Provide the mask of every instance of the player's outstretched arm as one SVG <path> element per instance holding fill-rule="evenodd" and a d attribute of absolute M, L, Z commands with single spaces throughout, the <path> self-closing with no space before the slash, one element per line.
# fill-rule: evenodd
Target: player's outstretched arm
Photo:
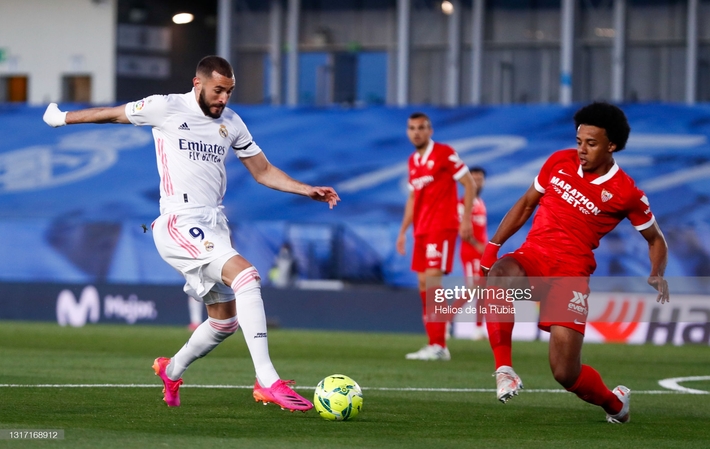
<path fill-rule="evenodd" d="M 497 259 L 498 251 L 501 246 L 524 225 L 533 213 L 540 201 L 542 194 L 535 189 L 534 185 L 531 185 L 524 195 L 514 204 L 504 217 L 490 241 L 486 246 L 481 261 L 482 268 L 486 274 Z"/>
<path fill-rule="evenodd" d="M 43 120 L 50 126 L 55 127 L 59 127 L 69 124 L 92 123 L 115 123 L 128 124 L 130 122 L 125 114 L 125 105 L 110 107 L 100 107 L 66 112 L 59 109 L 57 103 L 50 103 L 47 108 L 43 116 Z"/>
<path fill-rule="evenodd" d="M 256 181 L 263 185 L 273 189 L 285 192 L 298 194 L 309 197 L 314 200 L 328 203 L 331 210 L 337 204 L 340 199 L 337 193 L 332 187 L 316 186 L 311 186 L 303 183 L 292 178 L 284 172 L 270 163 L 263 153 L 259 152 L 257 155 L 241 159 L 242 162 L 252 175 Z"/>
<path fill-rule="evenodd" d="M 663 278 L 668 258 L 668 249 L 666 240 L 657 222 L 654 222 L 650 227 L 640 232 L 648 243 L 649 249 L 649 258 L 651 262 L 651 272 L 648 279 L 648 283 L 658 291 L 657 302 L 664 303 L 670 301 L 669 297 L 670 295 L 667 281 Z"/>
<path fill-rule="evenodd" d="M 504 243 L 524 225 L 533 213 L 540 201 L 542 194 L 537 191 L 532 184 L 525 193 L 511 208 L 506 214 L 499 225 L 491 241 L 500 245 Z"/>

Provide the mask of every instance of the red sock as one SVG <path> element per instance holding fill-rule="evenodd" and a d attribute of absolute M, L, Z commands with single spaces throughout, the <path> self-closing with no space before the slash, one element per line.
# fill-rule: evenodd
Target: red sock
<path fill-rule="evenodd" d="M 443 347 L 446 347 L 446 322 L 429 322 L 425 323 L 425 327 L 427 334 L 429 338 L 429 345 L 437 344 Z"/>
<path fill-rule="evenodd" d="M 600 406 L 609 414 L 614 415 L 620 412 L 623 405 L 619 399 L 607 388 L 598 372 L 593 368 L 587 365 L 582 365 L 582 369 L 578 378 L 574 385 L 566 390 L 574 393 L 581 399 L 591 404 Z"/>
<path fill-rule="evenodd" d="M 494 357 L 496 370 L 502 366 L 512 366 L 512 333 L 514 326 L 514 318 L 509 315 L 498 315 L 492 312 L 490 304 L 505 305 L 511 305 L 505 302 L 490 299 L 486 301 L 479 301 L 487 310 L 485 318 L 489 339 L 489 343 L 492 349 Z M 497 287 L 487 287 L 493 289 Z"/>
<path fill-rule="evenodd" d="M 483 314 L 477 312 L 476 317 L 476 324 L 479 328 L 483 326 Z M 482 306 L 486 303 L 484 301 L 479 299 L 475 301 L 475 310 L 480 311 L 480 306 Z"/>
<path fill-rule="evenodd" d="M 493 352 L 495 363 L 495 368 L 497 369 L 502 366 L 512 366 L 512 333 L 515 322 L 502 322 L 486 319 L 486 323 L 489 338 L 489 342 Z"/>
<path fill-rule="evenodd" d="M 426 308 L 426 291 L 420 291 L 420 296 L 422 300 L 424 327 L 429 339 L 429 345 L 437 344 L 443 347 L 446 347 L 446 322 L 437 322 L 429 321 Z"/>

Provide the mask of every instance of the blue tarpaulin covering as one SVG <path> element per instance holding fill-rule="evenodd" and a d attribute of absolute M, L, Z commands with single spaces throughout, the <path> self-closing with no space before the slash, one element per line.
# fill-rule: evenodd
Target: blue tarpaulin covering
<path fill-rule="evenodd" d="M 237 249 L 263 272 L 268 271 L 281 244 L 288 240 L 294 249 L 301 278 L 342 278 L 347 280 L 415 286 L 415 279 L 409 269 L 409 256 L 399 256 L 393 248 L 406 199 L 406 162 L 412 148 L 405 134 L 407 116 L 415 109 L 378 108 L 350 109 L 300 109 L 234 106 L 271 162 L 297 179 L 316 185 L 334 185 L 343 200 L 334 210 L 305 198 L 273 191 L 257 184 L 233 154 L 227 158 L 228 188 L 224 202 Z M 51 128 L 42 122 L 43 107 L 1 106 L 0 119 L 0 281 L 180 283 L 182 278 L 158 257 L 150 233 L 142 230 L 158 215 L 158 179 L 151 129 L 124 125 L 88 125 Z M 654 105 L 623 105 L 632 128 L 629 144 L 615 159 L 645 191 L 670 244 L 669 276 L 710 275 L 710 106 Z M 512 106 L 446 109 L 422 108 L 432 118 L 435 140 L 453 145 L 467 164 L 485 166 L 489 177 L 482 196 L 488 205 L 490 234 L 508 209 L 530 185 L 541 164 L 552 151 L 576 146 L 572 116 L 578 107 L 540 106 Z M 598 275 L 647 275 L 647 244 L 628 222 L 623 222 L 597 249 Z M 523 240 L 525 228 L 503 248 L 511 251 Z"/>

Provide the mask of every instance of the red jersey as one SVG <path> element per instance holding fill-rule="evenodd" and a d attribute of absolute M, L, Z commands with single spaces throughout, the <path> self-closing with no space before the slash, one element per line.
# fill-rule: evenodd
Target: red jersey
<path fill-rule="evenodd" d="M 459 230 L 459 220 L 457 210 L 458 195 L 456 181 L 467 173 L 468 169 L 453 148 L 446 145 L 430 141 L 423 155 L 415 151 L 409 158 L 409 188 L 413 193 L 414 197 L 413 212 L 413 221 L 414 235 L 420 235 L 445 230 Z"/>
<path fill-rule="evenodd" d="M 488 242 L 487 231 L 487 214 L 485 204 L 481 198 L 477 197 L 473 201 L 470 219 L 472 223 L 472 234 L 475 241 L 480 242 L 484 245 Z M 466 260 L 481 259 L 482 253 L 478 252 L 474 246 L 469 243 L 462 240 L 461 251 L 461 259 Z M 462 197 L 458 204 L 458 210 L 460 221 L 464 219 L 463 214 L 464 206 Z"/>
<path fill-rule="evenodd" d="M 531 247 L 538 249 L 552 259 L 559 260 L 573 268 L 578 266 L 582 273 L 591 274 L 597 266 L 592 251 L 598 247 L 601 238 L 615 228 L 620 221 L 627 217 L 636 229 L 641 231 L 651 226 L 655 220 L 644 192 L 637 188 L 633 180 L 615 163 L 606 175 L 600 176 L 583 172 L 575 149 L 554 152 L 544 164 L 534 182 L 535 189 L 543 195 L 526 240 L 520 249 Z"/>

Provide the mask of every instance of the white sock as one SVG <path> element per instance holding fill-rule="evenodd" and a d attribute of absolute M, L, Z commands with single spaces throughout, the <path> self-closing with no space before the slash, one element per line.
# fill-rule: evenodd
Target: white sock
<path fill-rule="evenodd" d="M 178 380 L 189 366 L 193 362 L 197 359 L 205 356 L 220 343 L 235 332 L 238 327 L 237 317 L 225 320 L 218 320 L 210 317 L 196 328 L 190 338 L 180 350 L 174 355 L 166 369 L 167 376 L 172 380 Z"/>
<path fill-rule="evenodd" d="M 262 387 L 269 387 L 280 378 L 269 357 L 266 318 L 260 288 L 260 278 L 256 268 L 252 266 L 239 273 L 235 278 L 231 286 L 235 294 L 237 315 L 255 368 L 257 380 Z"/>
<path fill-rule="evenodd" d="M 188 303 L 190 319 L 191 324 L 195 324 L 200 325 L 203 321 L 203 312 L 204 306 L 203 302 L 196 300 L 188 295 Z"/>

